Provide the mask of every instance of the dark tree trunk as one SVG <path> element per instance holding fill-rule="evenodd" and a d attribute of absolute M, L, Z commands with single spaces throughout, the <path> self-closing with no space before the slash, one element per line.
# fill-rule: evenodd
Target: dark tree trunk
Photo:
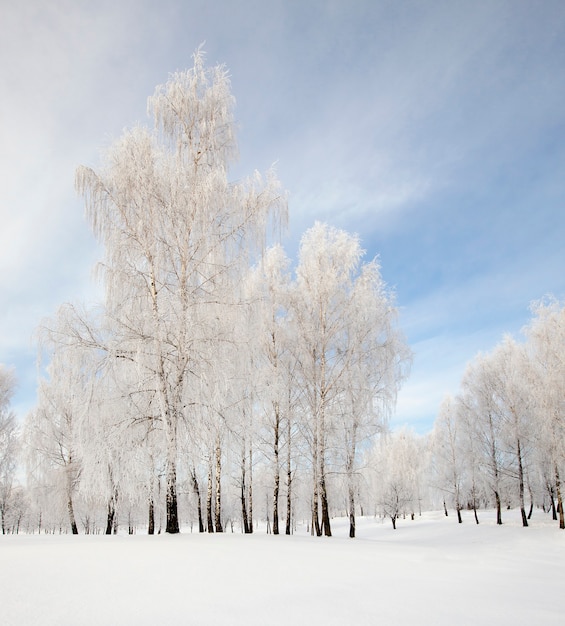
<path fill-rule="evenodd" d="M 517 449 L 518 472 L 519 484 L 519 491 L 520 507 L 522 522 L 523 527 L 528 527 L 528 521 L 527 516 L 525 511 L 524 490 L 524 475 L 522 459 L 521 452 L 521 443 L 518 437 L 516 441 Z"/>
<path fill-rule="evenodd" d="M 249 453 L 248 490 L 248 506 L 249 528 L 249 532 L 253 533 L 254 529 L 253 524 L 253 445 L 251 440 L 249 447 Z"/>
<path fill-rule="evenodd" d="M 179 533 L 180 529 L 179 527 L 177 494 L 176 485 L 176 468 L 170 468 L 167 484 L 166 505 L 166 533 L 173 534 Z"/>
<path fill-rule="evenodd" d="M 241 462 L 241 488 L 240 497 L 241 501 L 242 521 L 244 531 L 245 535 L 250 533 L 248 516 L 247 508 L 246 477 L 246 459 L 245 444 L 243 447 L 243 452 Z"/>
<path fill-rule="evenodd" d="M 460 506 L 457 506 L 456 509 L 458 521 L 461 525 L 462 521 L 461 510 Z"/>
<path fill-rule="evenodd" d="M 499 492 L 496 489 L 494 493 L 495 494 L 495 498 L 497 515 L 497 525 L 502 525 L 501 505 L 501 501 Z"/>
<path fill-rule="evenodd" d="M 215 531 L 222 534 L 223 530 L 221 519 L 221 446 L 220 437 L 218 436 L 216 440 L 215 458 L 216 458 L 215 486 L 216 490 L 215 495 Z"/>
<path fill-rule="evenodd" d="M 559 514 L 559 529 L 565 529 L 565 518 L 563 508 L 563 504 L 561 491 L 560 472 L 556 464 L 555 469 L 556 484 L 557 502 L 557 507 Z"/>
<path fill-rule="evenodd" d="M 349 538 L 355 538 L 356 532 L 355 507 L 355 496 L 354 489 L 351 474 L 348 479 L 349 511 Z"/>
<path fill-rule="evenodd" d="M 107 516 L 107 523 L 105 533 L 107 535 L 111 535 L 113 530 L 115 514 L 115 506 L 114 497 L 111 497 L 108 503 Z"/>
<path fill-rule="evenodd" d="M 206 506 L 207 514 L 207 533 L 214 533 L 213 518 L 212 512 L 213 494 L 213 470 L 211 456 L 210 458 L 208 471 L 207 488 Z"/>
<path fill-rule="evenodd" d="M 275 405 L 275 412 L 274 443 L 273 451 L 274 455 L 274 476 L 273 499 L 273 535 L 279 535 L 279 512 L 278 508 L 279 502 L 280 474 L 279 449 L 280 421 L 280 413 L 278 405 Z"/>
<path fill-rule="evenodd" d="M 396 530 L 396 516 L 391 516 L 392 526 L 393 524 L 393 529 Z"/>
<path fill-rule="evenodd" d="M 70 495 L 68 497 L 67 506 L 71 528 L 72 533 L 73 535 L 77 535 L 78 534 L 78 530 L 74 514 L 74 511 L 72 499 Z"/>
<path fill-rule="evenodd" d="M 286 516 L 285 535 L 291 535 L 292 513 L 292 475 L 290 461 L 290 452 L 289 455 L 287 469 L 287 478 L 286 485 L 287 489 L 286 498 Z"/>
<path fill-rule="evenodd" d="M 553 486 L 549 485 L 548 483 L 547 487 L 550 499 L 550 505 L 552 513 L 552 517 L 553 521 L 557 521 L 558 517 L 557 516 Z"/>
<path fill-rule="evenodd" d="M 199 529 L 199 533 L 204 533 L 204 527 L 202 513 L 202 509 L 201 496 L 198 482 L 194 466 L 191 471 L 191 475 L 193 486 L 194 491 L 197 501 L 197 509 Z"/>
<path fill-rule="evenodd" d="M 148 535 L 154 535 L 155 529 L 154 502 L 152 496 L 149 501 L 148 516 Z"/>
<path fill-rule="evenodd" d="M 448 516 L 448 511 L 445 500 L 444 498 L 443 503 L 444 513 L 447 518 Z"/>
<path fill-rule="evenodd" d="M 332 536 L 330 520 L 329 513 L 329 509 L 327 493 L 325 480 L 324 469 L 321 474 L 320 489 L 322 512 L 322 524 L 324 535 L 330 537 Z"/>

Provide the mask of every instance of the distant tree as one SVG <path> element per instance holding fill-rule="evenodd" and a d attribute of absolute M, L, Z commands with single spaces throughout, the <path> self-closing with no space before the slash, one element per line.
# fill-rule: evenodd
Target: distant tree
<path fill-rule="evenodd" d="M 71 356 L 71 350 L 59 350 L 54 353 L 47 369 L 48 379 L 40 380 L 37 405 L 26 417 L 25 426 L 25 438 L 27 453 L 28 485 L 41 485 L 51 491 L 55 506 L 60 499 L 65 503 L 70 527 L 73 534 L 78 534 L 78 527 L 75 513 L 75 500 L 82 469 L 78 431 L 84 412 L 88 411 L 90 395 L 89 383 L 84 377 L 85 372 Z"/>
<path fill-rule="evenodd" d="M 458 522 L 462 523 L 461 511 L 462 507 L 462 492 L 465 468 L 463 450 L 463 443 L 460 430 L 460 425 L 457 414 L 457 404 L 453 397 L 447 396 L 441 404 L 438 416 L 435 422 L 431 438 L 432 453 L 435 479 L 437 480 L 437 486 L 442 492 L 447 493 L 451 496 L 457 515 Z"/>
<path fill-rule="evenodd" d="M 559 525 L 561 529 L 565 529 L 565 516 L 563 504 L 563 477 L 565 470 L 565 337 L 565 306 L 554 299 L 546 302 L 536 303 L 533 307 L 534 316 L 525 331 L 527 340 L 526 345 L 531 371 L 531 387 L 535 408 L 535 425 L 537 445 L 539 449 L 547 486 L 553 502 L 553 490 L 558 501 Z"/>
<path fill-rule="evenodd" d="M 15 415 L 10 408 L 11 401 L 16 387 L 16 378 L 13 370 L 0 363 L 0 524 L 4 535 L 6 531 L 11 507 L 14 503 L 14 481 L 17 462 L 17 428 Z"/>
<path fill-rule="evenodd" d="M 493 361 L 494 395 L 495 406 L 502 424 L 502 436 L 509 459 L 507 470 L 508 475 L 517 482 L 519 503 L 523 526 L 528 527 L 525 503 L 526 470 L 531 450 L 533 417 L 534 413 L 533 399 L 528 381 L 529 371 L 526 354 L 522 346 L 508 336 L 494 349 L 490 356 Z"/>
<path fill-rule="evenodd" d="M 419 460 L 414 454 L 418 447 L 413 433 L 405 428 L 401 430 L 382 436 L 372 450 L 370 463 L 375 476 L 375 497 L 377 508 L 381 515 L 390 518 L 394 529 L 399 516 L 404 515 L 413 511 L 418 494 L 418 482 L 417 471 Z"/>
<path fill-rule="evenodd" d="M 502 494 L 509 461 L 503 445 L 503 422 L 496 404 L 496 376 L 495 365 L 489 355 L 479 354 L 468 365 L 464 373 L 461 384 L 460 401 L 464 408 L 467 422 L 466 437 L 471 433 L 477 443 L 480 462 L 479 469 L 481 477 L 487 489 L 493 496 L 496 510 L 497 524 L 502 524 Z"/>

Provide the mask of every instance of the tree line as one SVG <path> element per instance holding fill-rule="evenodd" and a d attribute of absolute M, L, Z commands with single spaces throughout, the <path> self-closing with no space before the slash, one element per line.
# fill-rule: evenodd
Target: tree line
<path fill-rule="evenodd" d="M 212 533 L 235 528 L 251 534 L 260 520 L 274 534 L 292 533 L 296 522 L 305 521 L 311 534 L 330 536 L 333 515 L 348 515 L 351 538 L 355 536 L 356 513 L 396 518 L 439 506 L 455 508 L 459 521 L 463 510 L 494 506 L 501 523 L 504 506 L 520 506 L 525 526 L 535 504 L 563 517 L 561 479 L 563 474 L 564 310 L 556 301 L 537 305 L 523 345 L 508 337 L 491 354 L 477 356 L 464 374 L 460 393 L 442 403 L 432 434 L 420 437 L 406 430 L 388 434 L 387 424 L 412 356 L 399 327 L 394 297 L 383 281 L 377 260 L 365 262 L 359 238 L 319 222 L 303 234 L 294 267 L 277 239 L 287 219 L 287 199 L 273 172 L 230 183 L 228 170 L 237 153 L 232 94 L 224 67 L 207 68 L 199 50 L 189 71 L 174 74 L 148 101 L 154 127 L 128 129 L 109 149 L 99 170 L 80 166 L 75 182 L 85 201 L 87 217 L 105 252 L 97 270 L 105 288 L 103 303 L 96 307 L 65 304 L 38 331 L 43 374 L 38 386 L 37 403 L 19 432 L 9 405 L 15 382 L 13 371 L 0 369 L 0 508 L 3 532 L 116 532 L 119 526 L 175 534 L 184 526 Z M 18 457 L 26 469 L 26 488 L 17 485 L 15 470 Z"/>
<path fill-rule="evenodd" d="M 355 532 L 355 493 L 362 447 L 386 422 L 411 357 L 398 327 L 394 298 L 383 283 L 377 261 L 365 263 L 358 238 L 318 222 L 303 235 L 294 273 L 280 244 L 269 245 L 286 223 L 287 198 L 273 172 L 230 183 L 227 172 L 237 152 L 232 98 L 227 72 L 222 66 L 207 68 L 199 50 L 189 71 L 176 73 L 148 99 L 154 126 L 129 129 L 110 147 L 99 170 L 81 166 L 76 173 L 76 188 L 85 200 L 87 218 L 105 253 L 98 270 L 106 290 L 102 305 L 91 309 L 65 304 L 38 332 L 47 375 L 39 382 L 37 406 L 26 419 L 23 437 L 29 490 L 37 508 L 37 526 L 52 524 L 55 509 L 76 534 L 81 524 L 99 526 L 98 511 L 105 509 L 105 532 L 112 532 L 120 512 L 129 511 L 130 521 L 145 507 L 148 532 L 177 532 L 192 514 L 199 529 L 219 533 L 235 515 L 235 493 L 243 529 L 252 533 L 256 509 L 257 479 L 270 482 L 268 515 L 275 534 L 284 514 L 288 534 L 301 488 L 307 495 L 312 533 L 331 535 L 330 512 L 334 475 L 342 475 L 347 484 L 352 536 Z M 282 514 L 281 493 L 287 498 Z"/>

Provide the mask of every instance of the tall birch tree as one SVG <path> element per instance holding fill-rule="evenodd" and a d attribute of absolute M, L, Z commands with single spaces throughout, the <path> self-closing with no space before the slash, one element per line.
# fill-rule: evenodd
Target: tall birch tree
<path fill-rule="evenodd" d="M 109 150 L 101 170 L 79 167 L 76 178 L 77 188 L 85 198 L 88 218 L 106 253 L 102 268 L 106 289 L 106 310 L 116 331 L 110 352 L 116 357 L 132 359 L 152 375 L 166 446 L 166 532 L 179 532 L 177 485 L 180 427 L 187 420 L 186 405 L 198 383 L 202 358 L 210 354 L 210 343 L 216 340 L 227 308 L 238 305 L 236 287 L 249 256 L 263 246 L 268 225 L 285 219 L 286 203 L 272 172 L 264 180 L 257 174 L 246 181 L 230 184 L 227 172 L 237 153 L 232 95 L 227 71 L 221 66 L 206 68 L 202 51 L 196 52 L 192 69 L 173 74 L 167 83 L 158 87 L 147 105 L 154 122 L 152 131 L 141 126 L 127 131 Z"/>

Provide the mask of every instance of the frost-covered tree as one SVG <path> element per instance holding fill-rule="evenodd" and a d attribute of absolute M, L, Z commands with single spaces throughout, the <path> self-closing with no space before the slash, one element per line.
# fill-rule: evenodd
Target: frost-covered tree
<path fill-rule="evenodd" d="M 293 360 L 290 344 L 290 330 L 287 318 L 288 312 L 288 299 L 290 282 L 289 261 L 280 245 L 276 245 L 268 250 L 259 264 L 250 274 L 248 285 L 250 296 L 254 300 L 249 327 L 255 350 L 252 360 L 254 367 L 253 375 L 257 384 L 256 396 L 262 407 L 264 440 L 263 451 L 265 456 L 272 463 L 272 534 L 279 534 L 279 505 L 281 486 L 281 476 L 283 465 L 283 444 L 287 446 L 287 491 L 291 490 L 291 481 L 288 470 L 288 455 L 291 449 L 291 441 L 288 435 L 294 383 L 292 376 Z M 287 520 L 290 516 L 290 512 L 287 505 Z M 289 505 L 290 492 L 286 498 Z"/>
<path fill-rule="evenodd" d="M 484 354 L 478 354 L 467 367 L 462 378 L 460 398 L 468 421 L 467 436 L 471 433 L 475 439 L 479 450 L 480 463 L 479 470 L 487 490 L 493 496 L 497 514 L 497 524 L 502 524 L 502 499 L 508 465 L 508 457 L 505 453 L 503 441 L 503 422 L 496 403 L 496 374 L 495 365 L 490 357 Z"/>
<path fill-rule="evenodd" d="M 357 237 L 321 223 L 317 223 L 302 236 L 291 302 L 291 318 L 294 329 L 294 353 L 298 368 L 298 377 L 307 417 L 304 427 L 311 451 L 312 487 L 312 532 L 331 535 L 328 493 L 328 464 L 331 460 L 329 451 L 340 449 L 350 480 L 349 496 L 352 536 L 354 536 L 354 477 L 359 443 L 367 436 L 375 433 L 386 417 L 395 400 L 398 387 L 405 374 L 409 353 L 395 326 L 395 311 L 390 294 L 386 291 L 376 262 L 362 264 L 363 251 Z M 338 420 L 342 436 L 337 440 Z"/>
<path fill-rule="evenodd" d="M 73 356 L 78 356 L 71 350 L 58 349 L 52 356 L 47 372 L 48 378 L 39 382 L 37 405 L 26 417 L 25 428 L 25 436 L 27 455 L 28 484 L 34 486 L 40 485 L 50 493 L 53 505 L 64 504 L 68 515 L 68 521 L 73 534 L 78 534 L 78 526 L 75 511 L 75 499 L 82 469 L 79 440 L 79 426 L 89 408 L 90 394 L 90 382 L 85 376 L 85 370 Z"/>
<path fill-rule="evenodd" d="M 563 507 L 563 489 L 562 484 L 565 468 L 565 306 L 554 300 L 546 302 L 536 303 L 533 307 L 534 316 L 526 330 L 527 343 L 526 348 L 531 369 L 531 388 L 535 410 L 535 426 L 537 447 L 541 451 L 538 455 L 543 464 L 541 472 L 545 476 L 550 493 L 554 489 L 558 501 L 559 523 L 561 529 L 565 528 L 565 515 Z"/>
<path fill-rule="evenodd" d="M 272 173 L 264 180 L 258 175 L 239 183 L 228 182 L 228 168 L 237 153 L 232 97 L 227 71 L 222 67 L 205 68 L 203 52 L 196 52 L 192 69 L 172 75 L 166 84 L 157 88 L 148 105 L 154 121 L 153 131 L 140 126 L 128 131 L 112 146 L 100 171 L 81 166 L 77 172 L 77 187 L 86 199 L 87 215 L 106 252 L 102 267 L 106 288 L 106 313 L 113 323 L 113 342 L 104 348 L 115 358 L 131 359 L 151 377 L 166 444 L 166 475 L 167 533 L 179 532 L 177 489 L 180 430 L 189 417 L 186 408 L 201 379 L 201 368 L 225 331 L 224 321 L 230 308 L 238 305 L 238 286 L 248 257 L 263 245 L 270 219 L 285 218 L 286 204 Z"/>
<path fill-rule="evenodd" d="M 381 436 L 371 452 L 369 464 L 371 472 L 374 476 L 373 485 L 374 492 L 373 497 L 376 504 L 376 510 L 380 515 L 390 518 L 394 529 L 399 515 L 413 514 L 418 496 L 419 486 L 418 470 L 420 465 L 420 460 L 417 453 L 419 449 L 416 437 L 412 432 L 406 429 L 401 430 Z"/>
<path fill-rule="evenodd" d="M 465 469 L 463 450 L 463 444 L 457 412 L 457 403 L 453 397 L 447 396 L 441 404 L 438 416 L 434 424 L 434 428 L 431 438 L 431 443 L 434 475 L 437 482 L 436 487 L 450 496 L 457 514 L 458 523 L 462 523 L 461 509 L 463 505 L 462 498 L 462 493 Z"/>
<path fill-rule="evenodd" d="M 10 508 L 14 505 L 14 482 L 17 460 L 16 456 L 17 448 L 17 428 L 15 414 L 10 408 L 11 401 L 16 387 L 16 377 L 13 369 L 0 364 L 0 524 L 4 535 L 9 525 Z"/>
<path fill-rule="evenodd" d="M 531 451 L 533 415 L 535 411 L 529 381 L 529 369 L 524 348 L 510 337 L 506 337 L 495 349 L 490 356 L 493 362 L 492 372 L 493 380 L 493 397 L 498 417 L 502 425 L 502 436 L 508 461 L 506 472 L 517 485 L 519 502 L 523 526 L 527 527 L 528 523 L 525 508 L 525 492 L 527 465 Z"/>

